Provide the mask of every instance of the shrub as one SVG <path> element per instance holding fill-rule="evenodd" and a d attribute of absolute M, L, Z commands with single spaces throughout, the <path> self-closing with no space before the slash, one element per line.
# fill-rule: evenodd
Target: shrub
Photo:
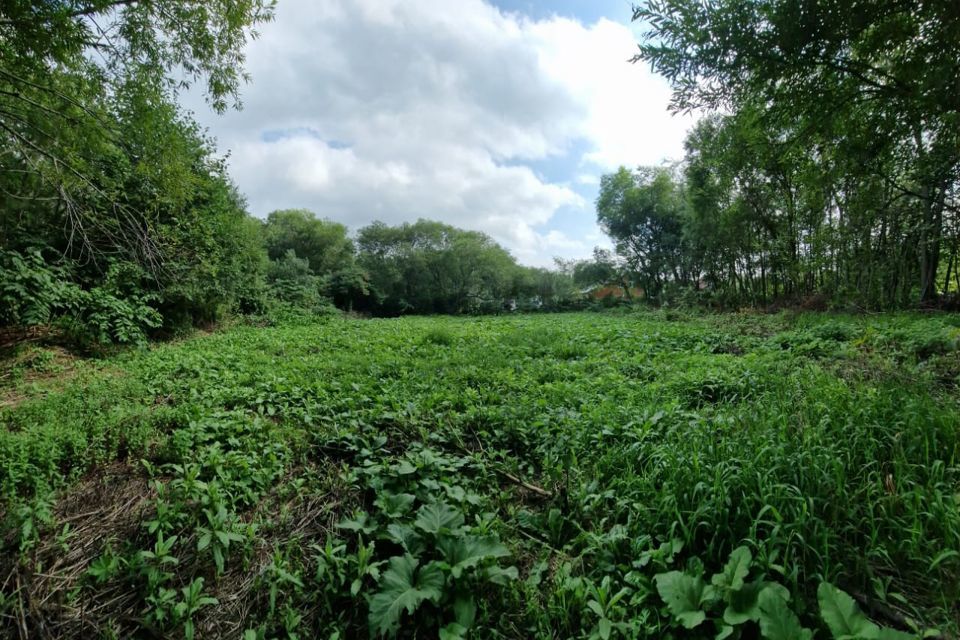
<path fill-rule="evenodd" d="M 288 250 L 282 257 L 271 263 L 268 273 L 269 294 L 279 302 L 288 303 L 305 308 L 310 308 L 320 302 L 320 279 L 312 273 L 307 259 L 299 258 L 293 250 Z"/>
<path fill-rule="evenodd" d="M 76 296 L 77 288 L 67 280 L 64 269 L 48 265 L 39 249 L 34 248 L 21 252 L 0 250 L 0 323 L 9 325 L 30 326 L 47 324 L 72 296 Z"/>

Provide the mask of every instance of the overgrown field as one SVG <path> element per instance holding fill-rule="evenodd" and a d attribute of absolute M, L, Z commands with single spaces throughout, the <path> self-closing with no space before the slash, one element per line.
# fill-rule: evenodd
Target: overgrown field
<path fill-rule="evenodd" d="M 327 320 L 275 327 L 243 327 L 99 360 L 61 362 L 42 351 L 23 352 L 5 378 L 0 419 L 0 485 L 5 513 L 0 566 L 0 636 L 34 638 L 360 638 L 374 635 L 428 638 L 635 638 L 644 637 L 891 638 L 916 636 L 934 629 L 954 638 L 960 616 L 960 358 L 960 316 L 688 316 L 666 313 L 521 316 L 475 319 Z"/>

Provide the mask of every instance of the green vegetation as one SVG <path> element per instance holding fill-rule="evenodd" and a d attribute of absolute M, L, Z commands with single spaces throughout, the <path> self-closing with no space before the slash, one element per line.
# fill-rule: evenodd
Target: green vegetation
<path fill-rule="evenodd" d="M 0 624 L 13 636 L 314 638 L 375 636 L 637 638 L 643 637 L 906 638 L 936 629 L 955 634 L 960 620 L 960 429 L 960 327 L 952 316 L 687 315 L 673 311 L 485 318 L 311 319 L 270 327 L 246 326 L 98 360 L 56 362 L 36 349 L 20 354 L 18 375 L 6 381 L 0 420 L 0 486 L 6 511 Z"/>
<path fill-rule="evenodd" d="M 689 134 L 683 168 L 676 176 L 663 169 L 617 174 L 605 185 L 610 196 L 597 202 L 600 218 L 619 245 L 623 259 L 660 293 L 664 280 L 710 303 L 759 305 L 817 295 L 839 305 L 891 308 L 933 303 L 947 296 L 955 303 L 960 286 L 960 111 L 955 84 L 960 72 L 960 23 L 953 0 L 910 2 L 888 0 L 645 0 L 635 3 L 634 15 L 645 36 L 636 57 L 672 83 L 674 110 L 700 109 L 709 114 Z"/>
<path fill-rule="evenodd" d="M 276 211 L 263 222 L 251 217 L 214 144 L 178 103 L 182 89 L 198 82 L 215 111 L 239 105 L 239 88 L 245 80 L 243 47 L 274 14 L 271 0 L 178 1 L 72 0 L 41 2 L 13 0 L 0 6 L 0 140 L 4 159 L 0 171 L 0 327 L 22 332 L 38 326 L 55 332 L 63 343 L 90 351 L 111 344 L 142 343 L 151 336 L 176 334 L 193 326 L 206 326 L 237 314 L 261 314 L 291 307 L 325 314 L 332 306 L 378 314 L 496 311 L 514 299 L 548 306 L 570 301 L 574 286 L 569 276 L 521 266 L 486 235 L 425 221 L 392 229 L 377 223 L 360 232 L 358 243 L 376 243 L 378 254 L 357 250 L 345 227 L 303 210 Z M 445 276 L 418 279 L 412 292 L 399 280 L 422 268 Z"/>
<path fill-rule="evenodd" d="M 947 315 L 692 315 L 693 308 L 901 309 L 956 305 L 960 288 L 960 112 L 957 100 L 960 54 L 956 0 L 647 0 L 633 10 L 646 36 L 636 56 L 673 83 L 675 109 L 713 110 L 692 129 L 680 165 L 617 171 L 601 178 L 596 217 L 615 247 L 550 269 L 524 267 L 488 235 L 428 220 L 356 230 L 297 208 L 252 219 L 212 141 L 177 103 L 182 89 L 197 82 L 216 111 L 238 104 L 246 44 L 274 14 L 270 0 L 9 0 L 0 6 L 0 510 L 0 634 L 23 638 L 590 638 L 895 639 L 960 633 L 960 321 Z M 617 306 L 606 314 L 502 315 L 506 311 L 565 311 Z M 437 314 L 488 316 L 359 320 L 354 316 Z M 220 330 L 190 337 L 196 326 Z"/>
<path fill-rule="evenodd" d="M 702 109 L 709 113 L 688 134 L 685 159 L 676 167 L 622 169 L 603 178 L 597 204 L 597 220 L 615 243 L 615 252 L 596 250 L 593 259 L 543 269 L 524 267 L 487 235 L 424 219 L 391 227 L 376 221 L 351 237 L 346 227 L 301 209 L 274 211 L 262 222 L 251 218 L 212 142 L 178 103 L 183 88 L 199 83 L 213 110 L 239 106 L 246 44 L 275 13 L 272 0 L 150 1 L 103 0 L 11 1 L 0 7 L 0 135 L 5 159 L 0 171 L 0 325 L 21 331 L 36 326 L 56 329 L 65 343 L 91 349 L 114 343 L 135 343 L 243 314 L 272 314 L 298 309 L 323 315 L 332 307 L 374 315 L 495 313 L 507 309 L 577 310 L 586 306 L 582 290 L 614 291 L 653 304 L 723 308 L 800 306 L 852 310 L 956 305 L 960 288 L 960 145 L 955 80 L 960 75 L 956 2 L 742 0 L 646 0 L 633 9 L 645 35 L 637 56 L 673 84 L 675 110 Z"/>

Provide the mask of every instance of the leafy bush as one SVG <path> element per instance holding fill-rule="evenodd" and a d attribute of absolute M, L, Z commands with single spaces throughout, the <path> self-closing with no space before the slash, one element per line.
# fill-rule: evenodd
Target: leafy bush
<path fill-rule="evenodd" d="M 47 323 L 67 306 L 68 302 L 77 296 L 77 287 L 67 280 L 65 269 L 48 265 L 39 249 L 30 249 L 24 252 L 0 250 L 0 323 L 10 325 L 33 326 Z"/>
<path fill-rule="evenodd" d="M 79 345 L 144 344 L 147 330 L 160 327 L 162 317 L 150 303 L 156 301 L 156 295 L 148 293 L 140 287 L 144 277 L 140 269 L 128 263 L 112 262 L 100 285 L 86 291 L 69 279 L 67 269 L 47 266 L 39 249 L 22 253 L 5 251 L 0 254 L 0 293 L 3 303 L 2 320 L 7 324 L 32 325 L 57 322 L 69 340 Z"/>
<path fill-rule="evenodd" d="M 780 583 L 768 581 L 752 567 L 753 556 L 748 547 L 742 546 L 734 549 L 722 571 L 705 580 L 701 565 L 697 571 L 673 571 L 656 574 L 654 581 L 659 595 L 665 603 L 671 618 L 687 635 L 708 638 L 728 638 L 755 637 L 758 630 L 767 640 L 813 640 L 813 630 L 803 627 L 797 615 L 791 608 L 791 592 Z M 868 619 L 849 595 L 827 582 L 822 582 L 817 592 L 821 618 L 835 640 L 875 639 L 906 640 L 918 635 L 880 627 Z"/>
<path fill-rule="evenodd" d="M 318 304 L 321 299 L 320 292 L 321 280 L 311 272 L 309 262 L 305 259 L 299 258 L 293 250 L 288 250 L 284 255 L 271 263 L 267 276 L 270 294 L 277 300 L 304 308 L 310 308 Z"/>
<path fill-rule="evenodd" d="M 145 290 L 146 275 L 138 266 L 124 262 L 111 262 L 101 284 L 87 291 L 78 291 L 70 303 L 68 312 L 60 322 L 68 334 L 77 344 L 134 344 L 141 345 L 145 343 L 148 330 L 158 328 L 162 323 L 161 314 L 151 305 L 158 300 L 158 296 Z"/>
<path fill-rule="evenodd" d="M 71 303 L 71 312 L 59 322 L 73 342 L 83 345 L 96 344 L 102 345 L 117 344 L 130 344 L 143 345 L 146 341 L 146 331 L 157 328 L 163 323 L 160 314 L 148 303 L 156 298 L 150 295 L 133 295 L 120 298 L 100 286 L 89 291 L 80 292 Z"/>

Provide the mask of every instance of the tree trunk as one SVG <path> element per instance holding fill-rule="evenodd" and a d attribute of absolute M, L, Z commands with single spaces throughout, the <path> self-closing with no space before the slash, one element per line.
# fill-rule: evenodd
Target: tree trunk
<path fill-rule="evenodd" d="M 925 205 L 925 217 L 922 230 L 922 239 L 920 249 L 920 279 L 920 303 L 930 303 L 936 300 L 938 296 L 937 287 L 937 279 L 940 257 L 943 209 L 941 198 L 930 201 L 928 188 L 924 187 L 924 197 L 928 199 Z"/>

